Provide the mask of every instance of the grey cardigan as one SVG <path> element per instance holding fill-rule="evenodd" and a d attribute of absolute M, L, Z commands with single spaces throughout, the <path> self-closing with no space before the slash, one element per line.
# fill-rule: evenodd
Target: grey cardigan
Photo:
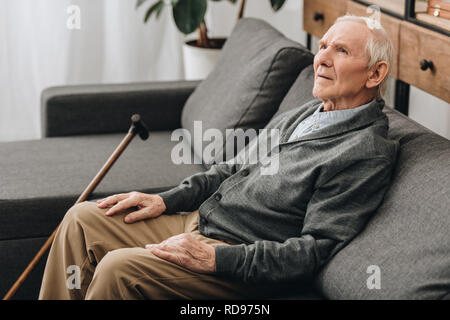
<path fill-rule="evenodd" d="M 199 230 L 205 236 L 228 241 L 237 245 L 215 247 L 216 273 L 248 282 L 271 282 L 308 281 L 344 246 L 360 232 L 380 204 L 389 186 L 398 151 L 398 142 L 387 139 L 388 119 L 382 111 L 384 100 L 374 100 L 370 105 L 347 120 L 332 125 L 291 142 L 286 142 L 297 124 L 315 111 L 321 102 L 314 99 L 305 105 L 282 114 L 271 121 L 266 127 L 280 129 L 279 160 L 279 171 L 273 175 L 262 175 L 260 170 L 261 164 L 233 164 L 225 163 L 213 165 L 208 171 L 187 178 L 177 187 L 159 194 L 167 205 L 166 213 L 199 210 Z"/>

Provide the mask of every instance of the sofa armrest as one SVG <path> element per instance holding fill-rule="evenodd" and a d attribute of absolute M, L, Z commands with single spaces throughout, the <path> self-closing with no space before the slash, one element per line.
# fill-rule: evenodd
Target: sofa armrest
<path fill-rule="evenodd" d="M 181 81 L 167 81 L 138 83 L 120 84 L 78 85 L 52 87 L 43 90 L 41 97 L 41 120 L 43 137 L 62 136 L 74 135 L 127 132 L 130 126 L 130 119 L 132 114 L 139 113 L 151 131 L 175 129 L 181 127 L 181 114 L 183 106 L 200 81 Z"/>

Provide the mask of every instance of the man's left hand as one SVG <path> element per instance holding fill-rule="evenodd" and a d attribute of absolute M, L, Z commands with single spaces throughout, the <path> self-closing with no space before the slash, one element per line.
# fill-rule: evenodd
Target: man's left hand
<path fill-rule="evenodd" d="M 213 246 L 204 243 L 196 239 L 195 237 L 188 233 L 182 233 L 184 234 L 177 235 L 167 239 L 159 244 L 149 244 L 145 246 L 151 253 L 160 258 L 171 262 L 198 273 L 213 273 L 215 270 L 215 250 Z"/>

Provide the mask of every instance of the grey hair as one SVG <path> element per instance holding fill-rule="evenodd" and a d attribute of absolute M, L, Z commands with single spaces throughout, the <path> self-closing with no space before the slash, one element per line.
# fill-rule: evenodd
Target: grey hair
<path fill-rule="evenodd" d="M 368 69 L 371 69 L 377 62 L 384 61 L 388 63 L 388 73 L 381 83 L 377 86 L 376 98 L 381 99 L 385 95 L 388 77 L 392 67 L 394 52 L 394 47 L 385 30 L 379 21 L 371 18 L 351 15 L 348 14 L 340 17 L 335 21 L 335 24 L 344 21 L 354 21 L 367 24 L 366 25 L 372 32 L 372 36 L 368 40 L 366 46 L 366 51 L 369 58 L 368 63 Z"/>

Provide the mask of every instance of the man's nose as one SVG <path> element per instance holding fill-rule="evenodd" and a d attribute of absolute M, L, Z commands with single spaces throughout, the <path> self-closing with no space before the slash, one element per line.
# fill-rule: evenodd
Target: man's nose
<path fill-rule="evenodd" d="M 330 67 L 333 65 L 332 52 L 330 46 L 329 48 L 323 49 L 318 52 L 315 57 L 316 62 L 317 66 L 324 65 L 322 66 Z"/>

